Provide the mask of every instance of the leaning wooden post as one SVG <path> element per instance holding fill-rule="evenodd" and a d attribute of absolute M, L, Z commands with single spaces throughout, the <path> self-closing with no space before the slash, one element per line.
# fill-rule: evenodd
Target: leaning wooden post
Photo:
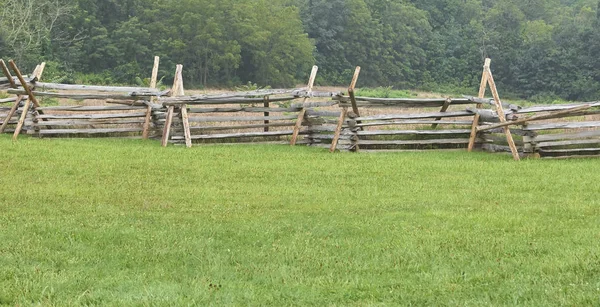
<path fill-rule="evenodd" d="M 189 117 L 187 111 L 187 104 L 181 105 L 181 116 L 183 127 L 185 142 L 187 148 L 191 148 L 192 146 L 191 134 L 189 121 Z M 178 90 L 176 94 L 178 96 L 185 96 L 184 90 L 184 86 L 182 74 L 182 70 L 183 66 L 179 65 L 180 66 L 179 73 L 179 79 Z"/>
<path fill-rule="evenodd" d="M 506 122 L 504 111 L 494 80 L 491 70 L 488 65 L 485 69 L 487 71 L 488 79 L 488 83 L 490 87 L 496 106 L 497 112 L 501 122 Z M 518 151 L 515 144 L 509 127 L 507 125 L 504 129 L 511 152 L 515 161 L 519 161 L 520 159 Z"/>
<path fill-rule="evenodd" d="M 442 107 L 440 111 L 440 113 L 444 113 L 447 112 L 448 109 L 452 102 L 453 101 L 449 98 L 447 98 Z M 433 123 L 431 127 L 432 129 L 436 129 L 438 126 L 438 124 L 437 123 Z M 436 120 L 434 121 L 438 121 L 442 120 L 442 117 L 439 117 L 434 119 Z"/>
<path fill-rule="evenodd" d="M 355 92 L 354 92 L 358 78 L 360 74 L 361 68 L 360 66 L 357 66 L 354 73 L 351 85 L 349 86 L 348 91 L 352 106 L 353 111 L 357 117 L 360 117 L 360 115 L 355 96 Z"/>
<path fill-rule="evenodd" d="M 313 66 L 309 80 L 307 88 L 307 96 L 303 100 L 302 105 L 302 109 L 299 114 L 293 131 L 292 138 L 290 144 L 291 146 L 295 146 L 297 142 L 298 134 L 299 136 L 300 129 L 306 113 L 306 109 L 304 105 L 309 98 L 313 88 L 314 84 L 318 71 L 318 66 Z"/>
<path fill-rule="evenodd" d="M 24 97 L 23 95 L 18 95 L 16 100 L 0 127 L 0 134 L 4 132 L 9 122 L 17 111 L 20 104 Z M 2 70 L 4 75 L 6 76 L 10 83 L 11 88 L 17 88 L 17 86 L 13 79 L 13 77 L 10 72 L 4 61 L 0 58 L 0 66 Z M 33 74 L 34 76 L 39 66 L 39 64 Z"/>
<path fill-rule="evenodd" d="M 9 64 L 17 76 L 22 86 L 28 95 L 29 99 L 28 98 L 23 108 L 21 116 L 18 122 L 12 138 L 13 141 L 16 141 L 22 129 L 30 107 L 32 102 L 33 102 L 35 108 L 41 107 L 40 106 L 32 92 L 15 63 L 11 60 Z M 42 63 L 36 71 L 36 75 L 34 77 L 41 80 L 41 76 L 45 67 L 45 63 Z"/>
<path fill-rule="evenodd" d="M 143 127 L 143 131 L 142 138 L 144 139 L 148 139 L 149 137 L 149 131 L 152 112 L 152 105 L 155 101 L 155 97 L 151 97 L 150 101 L 147 106 L 147 111 L 144 124 Z M 160 60 L 159 56 L 155 56 L 154 60 L 154 64 L 151 77 L 150 88 L 156 89 L 157 84 L 158 72 Z"/>
<path fill-rule="evenodd" d="M 330 148 L 330 152 L 335 152 L 337 145 L 339 141 L 345 120 L 348 113 L 348 107 L 344 106 L 341 113 L 334 133 L 334 137 Z M 351 83 L 348 90 L 350 94 L 352 93 L 350 97 L 353 97 L 354 90 L 359 77 L 361 68 L 357 66 Z M 358 112 L 358 108 L 355 99 L 352 104 L 353 112 L 356 117 L 360 115 L 356 112 Z"/>
<path fill-rule="evenodd" d="M 170 133 L 173 117 L 174 109 L 174 105 L 169 105 L 167 108 L 167 112 L 165 121 L 165 125 L 163 130 L 163 134 L 161 142 L 162 147 L 166 147 L 168 145 L 168 141 L 170 137 Z M 170 96 L 178 96 L 179 90 L 179 79 L 181 76 L 182 65 L 176 65 L 176 71 L 173 86 L 171 91 Z"/>
<path fill-rule="evenodd" d="M 491 62 L 491 58 L 486 58 L 484 65 L 478 96 L 480 98 L 484 98 L 488 80 L 488 76 L 487 72 L 486 67 L 490 67 Z M 472 152 L 475 142 L 477 135 L 477 127 L 479 123 L 480 118 L 480 114 L 476 112 L 473 122 L 468 147 L 468 152 Z M 481 109 L 484 105 L 480 103 L 477 103 L 476 108 Z"/>

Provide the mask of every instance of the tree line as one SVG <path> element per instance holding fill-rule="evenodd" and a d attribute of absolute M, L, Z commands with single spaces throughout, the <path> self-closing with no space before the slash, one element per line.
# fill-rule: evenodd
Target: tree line
<path fill-rule="evenodd" d="M 600 64 L 596 64 L 600 51 L 600 14 L 598 0 L 262 0 L 0 0 L 0 56 L 15 59 L 23 66 L 30 67 L 43 60 L 50 63 L 45 77 L 63 82 L 107 83 L 135 83 L 148 74 L 155 54 L 161 56 L 161 74 L 168 82 L 177 63 L 184 64 L 184 77 L 188 86 L 218 86 L 229 87 L 250 82 L 263 86 L 292 86 L 305 81 L 312 65 L 319 65 L 320 71 L 317 84 L 347 85 L 357 64 L 363 67 L 360 86 L 393 86 L 399 89 L 450 90 L 477 89 L 484 57 L 491 57 L 496 80 L 502 91 L 526 98 L 560 98 L 574 100 L 595 99 L 600 93 Z"/>

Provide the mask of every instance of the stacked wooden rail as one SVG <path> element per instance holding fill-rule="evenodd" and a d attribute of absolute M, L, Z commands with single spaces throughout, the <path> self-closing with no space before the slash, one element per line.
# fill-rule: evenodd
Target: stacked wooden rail
<path fill-rule="evenodd" d="M 519 129 L 511 129 L 512 133 L 522 137 L 515 142 L 524 155 L 532 155 L 544 158 L 596 157 L 600 156 L 600 109 L 600 101 L 574 104 L 533 106 L 524 108 L 512 109 L 508 113 L 511 120 L 505 124 L 489 124 L 478 127 L 479 131 L 488 133 L 499 129 L 503 126 L 517 126 Z M 494 151 L 507 151 L 507 146 L 498 145 L 485 148 Z"/>
<path fill-rule="evenodd" d="M 344 121 L 337 148 L 341 150 L 358 151 L 364 151 L 452 149 L 465 148 L 469 141 L 469 137 L 475 113 L 466 109 L 464 105 L 474 105 L 475 103 L 465 98 L 417 99 L 404 98 L 386 99 L 363 97 L 355 97 L 356 106 L 361 109 L 362 116 L 357 116 L 354 111 L 349 111 Z M 351 96 L 338 96 L 333 99 L 338 101 L 342 108 L 351 106 Z M 480 138 L 479 143 L 484 142 Z"/>
<path fill-rule="evenodd" d="M 162 100 L 164 108 L 175 106 L 177 114 L 170 121 L 172 126 L 170 135 L 168 139 L 169 143 L 186 143 L 185 128 L 187 120 L 190 140 L 195 143 L 232 143 L 289 144 L 293 136 L 306 136 L 310 134 L 312 125 L 309 118 L 315 111 L 314 107 L 319 106 L 332 105 L 330 101 L 325 102 L 308 104 L 294 101 L 317 96 L 330 98 L 333 93 L 321 92 L 307 92 L 302 89 L 294 90 L 272 90 L 214 95 L 210 95 L 175 97 Z M 168 111 L 158 116 L 158 121 L 162 124 L 168 122 Z M 295 140 L 295 144 L 309 144 L 310 140 L 304 138 Z M 184 119 L 180 112 L 185 108 L 188 117 Z"/>

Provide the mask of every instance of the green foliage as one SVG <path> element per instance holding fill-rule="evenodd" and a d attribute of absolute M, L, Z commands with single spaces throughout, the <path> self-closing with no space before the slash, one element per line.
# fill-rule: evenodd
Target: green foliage
<path fill-rule="evenodd" d="M 17 59 L 22 67 L 33 67 L 41 61 L 51 62 L 54 70 L 46 80 L 69 83 L 84 79 L 105 83 L 134 84 L 150 75 L 154 55 L 161 56 L 161 74 L 168 84 L 173 78 L 175 64 L 183 64 L 186 87 L 224 86 L 230 88 L 252 79 L 260 86 L 292 87 L 305 81 L 312 65 L 317 64 L 320 68 L 318 83 L 322 85 L 348 85 L 356 65 L 363 67 L 359 85 L 369 87 L 392 85 L 396 88 L 471 94 L 478 89 L 484 57 L 491 57 L 496 82 L 500 91 L 521 98 L 553 96 L 569 100 L 598 99 L 600 88 L 600 25 L 597 0 L 570 1 L 548 0 L 519 1 L 435 0 L 390 1 L 382 0 L 149 0 L 103 1 L 81 0 L 40 0 L 26 7 L 25 2 L 11 0 L 0 6 L 0 55 Z M 22 17 L 17 28 L 12 21 L 17 14 Z"/>
<path fill-rule="evenodd" d="M 24 137 L 14 144 L 8 135 L 0 135 L 0 163 L 3 167 L 0 187 L 17 187 L 0 189 L 0 256 L 0 304 L 11 306 L 47 305 L 54 306 L 103 305 L 120 306 L 147 305 L 358 306 L 379 305 L 542 306 L 597 306 L 600 275 L 598 264 L 600 254 L 597 183 L 600 179 L 600 164 L 593 160 L 550 161 L 529 160 L 516 163 L 507 155 L 458 152 L 434 152 L 375 154 L 329 154 L 323 149 L 282 146 L 201 146 L 190 149 L 171 147 L 164 150 L 158 143 L 138 140 L 43 140 Z"/>

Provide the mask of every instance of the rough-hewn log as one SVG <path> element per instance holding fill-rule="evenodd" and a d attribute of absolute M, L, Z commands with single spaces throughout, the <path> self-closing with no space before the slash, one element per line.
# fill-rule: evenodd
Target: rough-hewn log
<path fill-rule="evenodd" d="M 42 130 L 44 129 L 39 130 L 39 134 L 42 135 L 65 134 L 96 134 L 119 133 L 123 133 L 142 132 L 143 129 L 139 128 L 104 128 L 100 129 L 56 129 Z"/>
<path fill-rule="evenodd" d="M 591 128 L 595 128 L 600 127 L 600 121 L 587 121 L 585 122 L 562 122 L 558 123 L 536 124 L 531 124 L 527 125 L 526 130 L 533 131 L 549 130 L 560 129 L 576 129 Z"/>
<path fill-rule="evenodd" d="M 456 112 L 446 112 L 442 113 L 438 112 L 434 113 L 409 114 L 401 114 L 379 115 L 363 117 L 356 118 L 357 121 L 361 121 L 386 120 L 392 120 L 415 119 L 437 118 L 439 117 L 443 118 L 462 117 L 468 117 L 473 116 L 473 112 L 463 111 Z"/>
<path fill-rule="evenodd" d="M 539 135 L 534 138 L 533 142 L 542 142 L 549 141 L 564 140 L 581 139 L 595 137 L 600 137 L 600 130 L 596 130 L 594 131 L 587 131 L 574 133 L 556 134 L 547 134 Z"/>
<path fill-rule="evenodd" d="M 270 116 L 266 119 L 264 116 L 252 117 L 254 116 L 242 117 L 244 116 L 236 117 L 223 117 L 219 116 L 201 117 L 189 117 L 189 122 L 199 123 L 204 122 L 228 122 L 251 121 L 263 121 L 267 119 L 271 121 L 282 120 L 288 120 L 295 119 L 298 117 L 295 115 L 289 115 L 285 116 Z"/>
<path fill-rule="evenodd" d="M 99 119 L 122 118 L 144 117 L 146 112 L 131 112 L 133 113 L 107 114 L 70 114 L 66 115 L 58 114 L 49 114 L 39 115 L 38 118 L 43 119 Z"/>
<path fill-rule="evenodd" d="M 470 129 L 453 129 L 449 130 L 389 130 L 367 131 L 357 131 L 356 134 L 360 136 L 371 136 L 388 135 L 386 136 L 393 135 L 437 135 L 460 134 L 470 134 Z"/>
<path fill-rule="evenodd" d="M 262 113 L 267 112 L 271 113 L 294 112 L 298 112 L 302 110 L 302 108 L 292 108 L 294 107 L 286 108 L 264 107 L 223 107 L 221 108 L 190 108 L 188 112 L 191 114 L 192 113 L 204 114 L 205 113 L 232 113 L 237 112 L 258 113 Z"/>
<path fill-rule="evenodd" d="M 357 124 L 357 127 L 385 126 L 398 125 L 429 125 L 433 124 L 442 125 L 461 125 L 470 126 L 472 123 L 472 121 L 451 121 L 453 120 L 443 121 L 413 120 L 403 120 L 405 121 L 399 120 L 401 121 L 385 121 L 369 122 L 365 123 Z"/>
<path fill-rule="evenodd" d="M 575 112 L 583 111 L 592 107 L 589 105 L 580 106 L 553 113 L 542 115 L 537 115 L 526 118 L 520 119 L 514 121 L 477 127 L 477 131 L 483 131 L 492 129 L 496 128 L 507 127 L 511 125 L 515 125 L 524 124 L 533 121 L 551 119 L 557 116 L 566 115 Z"/>
<path fill-rule="evenodd" d="M 145 110 L 145 107 L 141 106 L 53 106 L 49 107 L 41 107 L 37 110 L 52 111 L 61 111 L 66 112 L 64 111 L 81 112 L 90 112 L 113 111 L 125 111 L 129 110 L 134 111 L 138 111 Z"/>
<path fill-rule="evenodd" d="M 233 138 L 256 137 L 263 137 L 286 136 L 291 136 L 294 130 L 287 130 L 285 131 L 277 131 L 263 132 L 265 131 L 257 132 L 234 133 L 226 134 L 222 134 L 200 135 L 193 135 L 190 137 L 194 140 L 222 139 Z M 182 136 L 173 136 L 172 139 L 175 140 L 180 140 L 185 138 Z M 304 131 L 300 133 L 305 133 Z"/>
<path fill-rule="evenodd" d="M 35 96 L 55 98 L 59 98 L 79 100 L 84 100 L 88 99 L 97 100 L 106 100 L 110 99 L 115 100 L 138 100 L 147 99 L 147 96 L 133 96 L 129 94 L 83 94 L 61 93 L 56 93 L 46 92 L 34 91 L 31 93 Z M 13 94 L 20 95 L 26 94 L 25 90 L 15 89 L 11 89 L 6 92 Z"/>

